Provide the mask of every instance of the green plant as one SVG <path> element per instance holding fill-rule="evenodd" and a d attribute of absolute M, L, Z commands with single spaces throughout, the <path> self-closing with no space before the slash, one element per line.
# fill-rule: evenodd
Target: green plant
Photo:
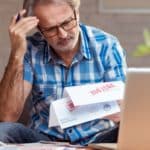
<path fill-rule="evenodd" d="M 133 56 L 143 56 L 150 55 L 150 31 L 148 29 L 144 29 L 143 35 L 144 37 L 144 43 L 143 44 L 139 44 L 136 49 L 137 50 L 133 51 Z"/>

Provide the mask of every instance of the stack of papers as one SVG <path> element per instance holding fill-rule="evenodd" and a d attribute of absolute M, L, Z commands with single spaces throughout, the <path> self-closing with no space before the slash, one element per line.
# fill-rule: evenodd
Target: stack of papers
<path fill-rule="evenodd" d="M 108 115 L 114 114 L 115 113 L 120 112 L 120 109 L 118 105 L 117 100 L 122 100 L 124 96 L 124 83 L 121 81 L 117 81 L 113 82 L 108 82 L 91 84 L 78 86 L 68 87 L 65 88 L 65 98 L 60 99 L 55 101 L 51 104 L 50 110 L 50 114 L 49 127 L 59 126 L 63 129 L 66 128 L 80 124 L 93 120 L 102 118 Z"/>
<path fill-rule="evenodd" d="M 0 150 L 77 150 L 78 148 L 80 149 L 83 147 L 79 145 L 72 145 L 68 143 L 60 142 L 41 141 L 40 143 L 34 143 L 18 144 L 6 144 L 2 146 L 0 144 Z"/>

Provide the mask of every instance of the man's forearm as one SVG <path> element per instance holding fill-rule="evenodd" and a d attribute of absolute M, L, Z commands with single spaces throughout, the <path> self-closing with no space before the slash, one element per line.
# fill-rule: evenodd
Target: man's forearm
<path fill-rule="evenodd" d="M 21 63 L 16 59 L 10 59 L 10 60 L 5 70 L 4 76 L 3 77 L 0 83 L 0 121 L 17 121 L 19 117 L 22 112 L 25 101 L 24 99 L 23 88 L 24 87 L 23 82 L 23 64 Z"/>
<path fill-rule="evenodd" d="M 3 77 L 1 82 L 0 83 L 0 121 L 14 121 L 18 120 L 19 117 L 22 112 L 26 98 L 30 91 L 32 87 L 32 85 L 23 81 L 23 61 L 27 48 L 27 44 L 26 37 L 28 32 L 37 27 L 39 20 L 37 17 L 33 16 L 24 17 L 26 10 L 22 9 L 19 13 L 20 17 L 20 20 L 18 20 L 16 15 L 13 16 L 9 26 L 9 35 L 10 39 L 11 51 L 9 62 L 7 66 Z"/>

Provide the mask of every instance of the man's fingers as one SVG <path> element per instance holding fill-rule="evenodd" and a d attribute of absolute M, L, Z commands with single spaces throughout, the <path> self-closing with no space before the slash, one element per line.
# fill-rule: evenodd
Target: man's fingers
<path fill-rule="evenodd" d="M 26 9 L 24 9 L 19 12 L 19 13 L 22 18 L 25 14 L 26 12 Z"/>
<path fill-rule="evenodd" d="M 9 29 L 11 34 L 20 33 L 18 32 L 23 31 L 23 33 L 25 33 L 29 32 L 32 28 L 36 27 L 38 23 L 38 19 L 35 17 L 32 17 L 28 18 L 21 19 L 23 20 L 21 21 L 17 24 L 14 26 L 10 27 L 10 29 Z"/>
<path fill-rule="evenodd" d="M 21 18 L 21 20 L 15 23 L 15 20 L 17 16 L 14 16 L 12 23 L 9 28 L 9 32 L 10 36 L 11 44 L 12 49 L 17 50 L 17 49 L 20 50 L 21 48 L 22 52 L 21 52 L 23 56 L 26 49 L 26 37 L 27 33 L 31 31 L 32 29 L 36 27 L 39 21 L 36 17 L 29 17 Z M 22 12 L 22 15 L 24 12 L 26 11 Z"/>
<path fill-rule="evenodd" d="M 16 24 L 16 21 L 19 14 L 21 19 L 22 18 L 26 12 L 26 10 L 24 9 L 22 10 L 13 16 L 10 23 L 10 27 Z"/>
<path fill-rule="evenodd" d="M 105 117 L 103 118 L 111 120 L 115 122 L 116 122 L 116 123 L 120 121 L 120 112 L 116 113 Z"/>
<path fill-rule="evenodd" d="M 33 22 L 33 23 L 28 24 L 28 26 L 23 26 L 23 27 L 18 29 L 16 32 L 22 34 L 20 35 L 25 35 L 29 32 L 38 25 L 36 24 L 38 23 Z"/>
<path fill-rule="evenodd" d="M 15 24 L 16 25 L 12 27 L 15 29 L 16 28 L 20 28 L 25 25 L 28 25 L 28 23 L 33 22 L 38 22 L 38 19 L 35 17 L 25 17 L 27 18 L 22 18 L 19 22 Z"/>

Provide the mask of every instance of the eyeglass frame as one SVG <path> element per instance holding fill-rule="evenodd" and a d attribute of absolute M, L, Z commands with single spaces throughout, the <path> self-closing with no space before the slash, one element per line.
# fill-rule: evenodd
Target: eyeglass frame
<path fill-rule="evenodd" d="M 74 16 L 75 17 L 70 19 L 72 20 L 67 21 L 69 22 L 65 21 L 55 26 L 47 28 L 48 29 L 44 29 L 44 27 L 42 30 L 42 27 L 38 25 L 37 27 L 42 34 L 47 38 L 51 38 L 57 35 L 58 35 L 59 29 L 60 28 L 62 28 L 65 32 L 66 30 L 66 32 L 71 30 L 77 26 L 77 17 L 75 9 L 73 12 Z M 73 22 L 71 21 L 76 21 L 74 26 L 71 27 L 73 28 L 65 29 L 63 25 L 63 24 L 67 22 L 68 23 Z M 48 32 L 52 29 L 56 29 L 56 33 L 55 34 L 50 36 L 46 36 L 44 32 Z"/>

